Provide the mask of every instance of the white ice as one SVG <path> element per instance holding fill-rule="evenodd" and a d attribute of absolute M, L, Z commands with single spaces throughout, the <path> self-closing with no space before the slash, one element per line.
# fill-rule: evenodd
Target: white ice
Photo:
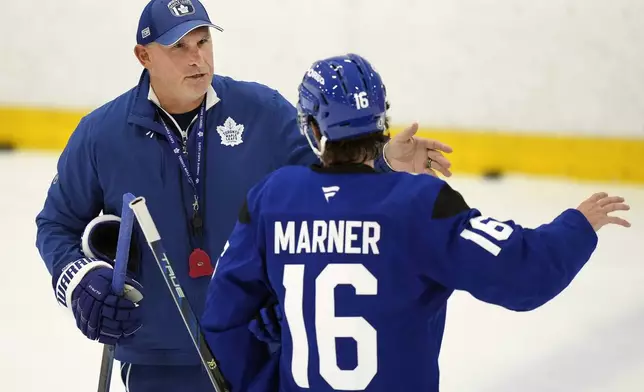
<path fill-rule="evenodd" d="M 570 392 L 632 392 L 644 390 L 644 187 L 510 176 L 498 181 L 488 181 L 473 177 L 458 175 L 449 180 L 465 197 L 469 204 L 498 219 L 512 219 L 530 228 L 549 221 L 564 209 L 574 207 L 595 191 L 604 191 L 626 197 L 633 210 L 622 215 L 632 220 L 633 228 L 608 227 L 601 230 L 598 249 L 576 280 L 558 297 L 538 310 L 527 313 L 515 313 L 477 301 L 467 294 L 457 293 L 450 301 L 441 361 L 442 392 Z M 3 278 L 0 290 L 0 388 L 3 392 L 26 391 L 68 392 L 96 390 L 102 346 L 86 339 L 77 331 L 71 315 L 56 304 L 51 286 L 50 277 L 35 247 L 35 217 L 42 206 L 50 181 L 54 178 L 57 155 L 12 153 L 0 155 L 0 260 Z M 111 391 L 123 391 L 116 362 Z"/>

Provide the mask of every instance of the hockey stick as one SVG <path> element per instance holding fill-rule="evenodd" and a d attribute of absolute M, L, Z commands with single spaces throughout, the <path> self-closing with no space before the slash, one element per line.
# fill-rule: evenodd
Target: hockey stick
<path fill-rule="evenodd" d="M 144 197 L 138 197 L 130 203 L 130 205 L 143 232 L 143 234 L 155 258 L 182 318 L 187 329 L 200 357 L 202 363 L 214 388 L 218 392 L 229 392 L 229 389 L 212 353 L 206 342 L 199 326 L 197 317 L 196 317 L 172 268 L 171 262 L 168 258 L 159 233 L 147 207 Z"/>
<path fill-rule="evenodd" d="M 130 207 L 130 203 L 135 199 L 134 195 L 127 193 L 123 195 L 123 201 L 116 253 L 114 265 L 113 278 L 111 287 L 114 293 L 118 295 L 123 295 L 131 240 L 131 236 L 134 220 L 134 215 Z M 110 387 L 115 349 L 114 345 L 105 345 L 103 349 L 99 379 L 98 392 L 108 392 Z"/>

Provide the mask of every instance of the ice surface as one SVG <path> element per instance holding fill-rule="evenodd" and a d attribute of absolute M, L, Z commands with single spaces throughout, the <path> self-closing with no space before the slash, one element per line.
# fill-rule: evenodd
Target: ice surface
<path fill-rule="evenodd" d="M 442 392 L 539 392 L 600 391 L 620 392 L 644 390 L 644 187 L 571 182 L 559 179 L 539 179 L 515 176 L 496 181 L 458 175 L 448 181 L 464 195 L 469 204 L 498 219 L 512 219 L 530 228 L 549 221 L 565 208 L 574 207 L 596 190 L 625 196 L 633 209 L 625 214 L 634 226 L 630 229 L 614 227 L 601 229 L 598 250 L 575 281 L 558 297 L 540 309 L 527 313 L 516 313 L 476 301 L 469 294 L 458 293 L 450 300 L 446 331 L 441 358 Z M 54 298 L 49 275 L 35 248 L 35 217 L 42 206 L 49 184 L 55 175 L 57 155 L 12 153 L 0 155 L 0 261 L 4 277 L 0 290 L 0 381 L 2 391 L 29 391 L 64 392 L 96 390 L 102 346 L 86 339 L 77 331 L 71 314 L 59 307 Z M 119 364 L 115 363 L 112 391 L 125 391 L 119 380 Z"/>

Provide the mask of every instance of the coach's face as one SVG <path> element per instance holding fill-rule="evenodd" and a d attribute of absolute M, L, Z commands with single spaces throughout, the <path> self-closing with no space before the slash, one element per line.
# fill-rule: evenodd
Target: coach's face
<path fill-rule="evenodd" d="M 145 59 L 141 62 L 148 70 L 155 84 L 160 84 L 163 90 L 172 92 L 176 99 L 192 100 L 202 98 L 211 83 L 213 75 L 213 47 L 210 32 L 207 27 L 201 27 L 190 32 L 173 46 L 164 46 L 154 43 L 145 46 L 141 52 L 136 55 Z"/>

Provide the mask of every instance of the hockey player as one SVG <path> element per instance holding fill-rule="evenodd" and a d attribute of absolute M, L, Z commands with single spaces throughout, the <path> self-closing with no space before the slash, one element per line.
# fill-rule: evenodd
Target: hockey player
<path fill-rule="evenodd" d="M 214 264 L 235 224 L 237 213 L 249 189 L 265 175 L 284 165 L 307 165 L 318 160 L 298 128 L 295 107 L 277 91 L 259 83 L 240 81 L 214 73 L 212 31 L 222 30 L 212 23 L 204 6 L 199 0 L 150 0 L 143 9 L 136 32 L 136 45 L 133 51 L 143 68 L 137 85 L 85 116 L 72 134 L 58 162 L 56 176 L 49 189 L 42 209 L 37 216 L 37 248 L 49 273 L 60 305 L 69 309 L 80 331 L 89 339 L 116 345 L 115 358 L 122 363 L 122 378 L 128 392 L 188 390 L 194 392 L 210 391 L 211 387 L 187 332 L 151 253 L 135 230 L 134 244 L 141 250 L 129 265 L 128 283 L 138 295 L 128 298 L 119 298 L 110 292 L 113 259 L 93 258 L 81 251 L 81 234 L 102 211 L 103 216 L 120 214 L 123 194 L 127 192 L 146 197 L 161 234 L 173 238 L 167 245 L 168 256 L 175 261 L 174 270 L 196 312 L 201 313 Z M 428 169 L 421 165 L 429 156 L 434 159 L 433 169 L 449 176 L 449 163 L 437 149 L 446 149 L 444 145 L 415 137 L 416 123 L 396 136 L 378 158 L 378 170 L 409 170 L 422 173 Z M 100 243 L 101 226 L 109 223 L 100 223 L 90 236 Z"/>
<path fill-rule="evenodd" d="M 460 194 L 439 178 L 398 173 L 378 174 L 372 164 L 386 138 L 387 125 L 385 88 L 379 75 L 364 58 L 352 54 L 318 61 L 308 70 L 299 88 L 299 123 L 314 151 L 321 156 L 322 165 L 285 167 L 265 178 L 249 192 L 235 227 L 210 283 L 202 322 L 207 339 L 234 391 L 277 390 L 278 385 L 267 386 L 246 364 L 255 354 L 235 331 L 241 325 L 246 325 L 271 298 L 276 299 L 284 313 L 281 332 L 282 347 L 274 359 L 279 375 L 279 392 L 304 391 L 439 391 L 438 359 L 444 327 L 447 301 L 454 290 L 465 290 L 482 301 L 516 311 L 528 311 L 540 307 L 564 290 L 592 255 L 598 240 L 595 232 L 608 223 L 629 227 L 629 223 L 608 213 L 629 208 L 622 198 L 599 193 L 582 202 L 578 208 L 564 210 L 554 221 L 531 230 L 511 221 L 497 221 L 468 206 Z"/>

